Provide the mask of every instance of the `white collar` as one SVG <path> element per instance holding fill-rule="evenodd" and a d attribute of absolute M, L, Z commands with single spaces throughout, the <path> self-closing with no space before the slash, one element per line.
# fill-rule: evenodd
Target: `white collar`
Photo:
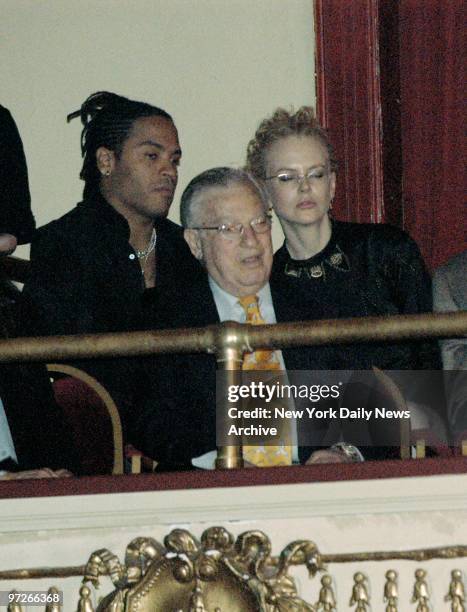
<path fill-rule="evenodd" d="M 239 298 L 229 293 L 219 286 L 213 278 L 209 276 L 209 283 L 218 312 L 221 321 L 229 320 L 234 320 L 238 322 L 244 322 L 245 313 L 239 302 Z M 259 306 L 264 320 L 268 323 L 276 323 L 269 283 L 266 283 L 257 293 Z"/>

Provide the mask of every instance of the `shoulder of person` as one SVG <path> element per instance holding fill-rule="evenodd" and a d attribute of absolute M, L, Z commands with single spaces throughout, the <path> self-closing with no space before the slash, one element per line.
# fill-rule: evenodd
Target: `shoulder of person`
<path fill-rule="evenodd" d="M 4 119 L 8 121 L 13 121 L 12 116 L 9 110 L 5 107 L 0 104 L 0 119 Z"/>
<path fill-rule="evenodd" d="M 444 264 L 437 268 L 434 273 L 434 277 L 449 276 L 461 272 L 464 277 L 467 273 L 467 250 L 454 256 L 450 259 Z"/>
<path fill-rule="evenodd" d="M 338 221 L 334 223 L 335 230 L 337 234 L 354 239 L 365 239 L 378 241 L 392 245 L 396 245 L 402 243 L 413 242 L 408 233 L 398 227 L 384 223 L 362 223 L 342 222 Z"/>
<path fill-rule="evenodd" d="M 157 219 L 155 224 L 157 229 L 160 229 L 161 231 L 172 232 L 179 234 L 183 234 L 183 227 L 177 223 L 173 221 L 168 218 L 164 217 L 164 218 Z"/>
<path fill-rule="evenodd" d="M 165 236 L 183 239 L 184 228 L 182 226 L 167 218 L 163 218 L 156 221 L 155 225 L 157 230 L 161 232 Z"/>
<path fill-rule="evenodd" d="M 72 210 L 61 217 L 50 222 L 38 228 L 35 232 L 32 242 L 32 247 L 33 251 L 39 245 L 51 244 L 51 241 L 54 241 L 63 237 L 67 234 L 67 229 L 72 222 L 73 214 Z"/>
<path fill-rule="evenodd" d="M 2 125 L 2 129 L 8 129 L 13 132 L 17 134 L 17 127 L 14 119 L 9 109 L 1 105 L 0 106 L 0 121 Z"/>
<path fill-rule="evenodd" d="M 342 237 L 337 239 L 339 244 L 350 256 L 360 257 L 364 252 L 366 258 L 371 264 L 371 269 L 393 279 L 396 283 L 402 270 L 408 271 L 407 280 L 414 274 L 419 278 L 428 279 L 425 263 L 416 242 L 403 230 L 390 224 L 354 223 L 340 223 L 338 228 Z"/>
<path fill-rule="evenodd" d="M 410 236 L 407 232 L 395 226 L 389 224 L 367 223 L 339 223 L 336 229 L 342 235 L 343 240 L 338 239 L 339 243 L 346 248 L 344 244 L 347 240 L 347 248 L 357 244 L 364 245 L 366 244 L 371 257 L 380 260 L 385 260 L 389 257 L 393 261 L 400 259 L 405 260 L 417 259 L 421 258 L 420 252 L 417 244 Z"/>
<path fill-rule="evenodd" d="M 5 159 L 10 161 L 16 158 L 19 153 L 23 154 L 21 138 L 15 121 L 12 115 L 8 109 L 0 105 L 0 134 L 1 138 L 0 143 L 0 155 L 3 163 Z"/>
<path fill-rule="evenodd" d="M 166 218 L 157 221 L 155 225 L 158 233 L 158 239 L 161 238 L 161 247 L 168 255 L 172 255 L 178 258 L 178 264 L 183 268 L 187 267 L 192 272 L 198 272 L 205 269 L 200 263 L 192 254 L 187 243 L 184 238 L 184 228 L 178 224 Z"/>
<path fill-rule="evenodd" d="M 81 235 L 80 231 L 91 224 L 97 231 L 102 232 L 102 224 L 95 226 L 103 215 L 97 205 L 93 205 L 85 200 L 80 202 L 73 208 L 57 219 L 53 220 L 37 229 L 35 235 L 35 241 L 42 241 L 45 237 L 47 239 L 64 236 L 69 236 L 75 233 L 79 234 L 81 239 L 85 239 L 88 234 Z"/>
<path fill-rule="evenodd" d="M 434 298 L 438 308 L 441 302 L 446 299 L 447 293 L 460 310 L 465 310 L 467 306 L 467 284 L 464 282 L 467 275 L 467 251 L 465 251 L 450 259 L 450 260 L 435 270 L 433 276 L 433 286 Z"/>

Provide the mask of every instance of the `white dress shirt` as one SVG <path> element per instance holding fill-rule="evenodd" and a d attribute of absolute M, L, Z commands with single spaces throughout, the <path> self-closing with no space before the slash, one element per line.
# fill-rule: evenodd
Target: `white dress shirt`
<path fill-rule="evenodd" d="M 0 397 L 0 462 L 10 458 L 16 462 L 17 462 L 17 458 L 12 437 L 4 407 L 4 406 L 2 401 Z M 0 471 L 0 473 L 1 474 L 4 472 Z"/>

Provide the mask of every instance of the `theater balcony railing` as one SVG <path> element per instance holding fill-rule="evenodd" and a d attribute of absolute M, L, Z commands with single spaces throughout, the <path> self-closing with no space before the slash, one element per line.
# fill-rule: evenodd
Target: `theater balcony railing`
<path fill-rule="evenodd" d="M 12 591 L 55 595 L 51 584 L 63 593 L 63 605 L 42 604 L 37 610 L 189 612 L 208 611 L 308 612 L 326 610 L 420 610 L 464 610 L 467 549 L 467 457 L 371 462 L 349 465 L 318 465 L 261 469 L 229 469 L 190 473 L 91 477 L 0 483 L 0 610 Z M 467 313 L 406 316 L 269 325 L 256 328 L 229 323 L 202 329 L 0 340 L 0 362 L 61 360 L 122 355 L 140 356 L 168 352 L 213 352 L 228 373 L 238 366 L 244 350 L 399 339 L 460 337 L 467 334 Z M 220 448 L 221 467 L 234 468 L 239 465 L 239 450 Z M 29 610 L 24 603 L 8 609 L 17 612 Z M 99 603 L 98 583 L 108 595 Z"/>
<path fill-rule="evenodd" d="M 467 324 L 467 313 L 456 313 L 407 315 L 286 323 L 257 326 L 244 325 L 230 321 L 215 325 L 199 328 L 101 334 L 20 338 L 0 340 L 0 362 L 39 361 L 43 362 L 89 358 L 129 356 L 134 357 L 168 353 L 185 353 L 208 352 L 216 355 L 218 368 L 225 371 L 227 385 L 236 383 L 244 353 L 258 348 L 269 349 L 369 342 L 407 339 L 460 337 L 466 334 Z M 243 467 L 241 445 L 219 447 L 216 467 L 221 468 Z M 222 406 L 218 406 L 218 414 L 223 414 Z"/>

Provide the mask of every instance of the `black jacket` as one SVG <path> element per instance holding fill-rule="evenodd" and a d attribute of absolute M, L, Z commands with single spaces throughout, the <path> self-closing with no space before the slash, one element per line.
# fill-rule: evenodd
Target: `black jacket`
<path fill-rule="evenodd" d="M 29 189 L 27 167 L 22 142 L 16 125 L 9 111 L 0 105 L 0 233 L 10 233 L 17 237 L 19 243 L 30 242 L 35 226 L 35 222 L 31 210 L 31 201 Z"/>
<path fill-rule="evenodd" d="M 134 251 L 129 242 L 130 231 L 127 221 L 98 193 L 77 205 L 75 209 L 38 230 L 31 248 L 31 270 L 23 291 L 22 335 L 52 335 L 133 331 L 152 328 L 157 317 L 159 303 L 164 304 L 166 294 L 179 296 L 185 292 L 187 283 L 201 270 L 184 240 L 182 228 L 167 219 L 159 219 L 155 224 L 157 231 L 156 256 L 157 263 L 156 288 L 150 291 L 145 290 L 141 269 Z M 113 360 L 101 359 L 78 361 L 75 365 L 86 370 L 105 386 L 124 413 L 137 399 L 140 387 L 147 383 L 140 381 L 140 365 L 137 359 L 118 358 Z"/>
<path fill-rule="evenodd" d="M 139 263 L 129 242 L 130 231 L 127 221 L 97 193 L 59 219 L 39 229 L 31 247 L 31 271 L 23 291 L 27 312 L 24 322 L 26 331 L 38 335 L 97 333 L 143 329 L 147 328 L 145 287 Z M 168 291 L 184 290 L 186 284 L 200 268 L 184 240 L 182 228 L 167 219 L 160 219 L 155 224 L 157 231 L 156 255 L 157 265 L 156 290 L 150 293 L 154 304 Z"/>
<path fill-rule="evenodd" d="M 283 321 L 291 321 L 425 313 L 432 311 L 431 281 L 416 243 L 403 231 L 391 226 L 382 224 L 361 224 L 333 221 L 331 239 L 327 246 L 319 253 L 305 261 L 293 261 L 284 245 L 276 252 L 270 281 L 277 318 Z M 372 365 L 384 369 L 437 369 L 441 366 L 436 342 L 425 341 L 416 343 L 408 342 L 321 346 L 308 352 L 308 369 L 371 369 Z"/>
<path fill-rule="evenodd" d="M 65 468 L 76 474 L 80 474 L 80 468 L 71 438 L 69 425 L 62 412 L 56 404 L 47 372 L 44 366 L 34 363 L 24 364 L 0 364 L 0 394 L 15 448 L 18 464 L 7 460 L 0 462 L 0 468 L 12 471 L 36 469 L 46 467 L 54 469 Z M 16 336 L 17 306 L 20 292 L 6 279 L 0 277 L 0 338 Z"/>
<path fill-rule="evenodd" d="M 37 364 L 1 364 L 0 369 L 0 395 L 7 418 L 19 465 L 11 463 L 0 465 L 0 469 L 11 471 L 37 469 L 47 467 L 53 469 L 67 469 L 76 474 L 80 473 L 80 467 L 70 434 L 69 425 L 55 402 L 51 386 L 45 368 Z"/>

